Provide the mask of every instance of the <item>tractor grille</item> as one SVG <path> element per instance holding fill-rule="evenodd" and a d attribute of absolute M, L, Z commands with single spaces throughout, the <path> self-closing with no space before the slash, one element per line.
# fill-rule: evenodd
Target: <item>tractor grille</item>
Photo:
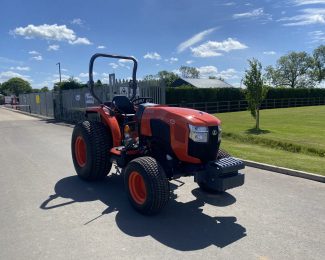
<path fill-rule="evenodd" d="M 197 158 L 204 162 L 209 161 L 215 160 L 216 158 L 220 143 L 218 141 L 218 137 L 220 133 L 218 131 L 218 126 L 211 126 L 213 127 L 209 127 L 209 132 L 208 143 L 199 143 L 195 142 L 190 139 L 189 138 L 188 147 L 188 154 L 193 157 Z M 217 135 L 212 135 L 212 133 L 215 129 L 218 133 Z"/>

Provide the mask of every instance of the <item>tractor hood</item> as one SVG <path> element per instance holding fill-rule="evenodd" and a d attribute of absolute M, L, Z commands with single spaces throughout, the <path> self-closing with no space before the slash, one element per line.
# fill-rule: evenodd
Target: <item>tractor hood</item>
<path fill-rule="evenodd" d="M 152 119 L 155 118 L 164 121 L 169 124 L 175 124 L 175 122 L 180 123 L 188 123 L 193 125 L 202 126 L 213 126 L 220 125 L 221 121 L 217 118 L 205 112 L 187 108 L 172 107 L 162 106 L 156 106 L 152 107 L 149 107 L 145 109 L 144 113 Z"/>

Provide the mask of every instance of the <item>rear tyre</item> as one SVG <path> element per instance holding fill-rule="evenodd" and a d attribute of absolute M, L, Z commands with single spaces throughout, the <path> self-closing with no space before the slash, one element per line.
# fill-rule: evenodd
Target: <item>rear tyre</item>
<path fill-rule="evenodd" d="M 159 212 L 167 205 L 170 195 L 169 181 L 168 180 L 163 169 L 155 159 L 151 157 L 140 157 L 131 161 L 127 166 L 125 170 L 124 176 L 124 180 L 125 186 L 129 200 L 131 204 L 136 210 L 142 214 L 147 215 L 151 215 L 156 214 Z"/>
<path fill-rule="evenodd" d="M 109 152 L 112 147 L 112 138 L 107 128 L 103 123 L 94 121 L 83 121 L 75 126 L 72 134 L 71 149 L 72 153 L 72 157 L 75 169 L 79 177 L 85 180 L 89 181 L 93 181 L 102 179 L 107 176 L 110 171 L 112 165 L 110 161 Z"/>

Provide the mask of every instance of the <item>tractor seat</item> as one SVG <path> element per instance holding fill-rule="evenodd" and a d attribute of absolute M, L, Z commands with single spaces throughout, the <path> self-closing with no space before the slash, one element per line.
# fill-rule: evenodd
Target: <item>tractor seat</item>
<path fill-rule="evenodd" d="M 125 96 L 121 95 L 122 96 L 115 96 L 112 101 L 112 105 L 116 107 L 122 114 L 135 114 L 135 111 L 133 103 Z"/>

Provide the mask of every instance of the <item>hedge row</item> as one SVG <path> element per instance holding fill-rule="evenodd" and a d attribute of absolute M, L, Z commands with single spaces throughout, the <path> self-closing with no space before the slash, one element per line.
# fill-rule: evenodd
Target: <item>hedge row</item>
<path fill-rule="evenodd" d="M 243 100 L 246 98 L 244 92 L 245 90 L 237 88 L 212 88 L 208 89 L 188 88 L 168 88 L 166 92 L 166 104 L 178 104 L 183 102 L 187 103 L 206 102 L 224 101 Z M 310 89 L 299 89 L 277 88 L 270 88 L 267 95 L 267 99 L 297 98 L 306 98 L 321 97 L 325 98 L 325 89 L 320 88 Z"/>

